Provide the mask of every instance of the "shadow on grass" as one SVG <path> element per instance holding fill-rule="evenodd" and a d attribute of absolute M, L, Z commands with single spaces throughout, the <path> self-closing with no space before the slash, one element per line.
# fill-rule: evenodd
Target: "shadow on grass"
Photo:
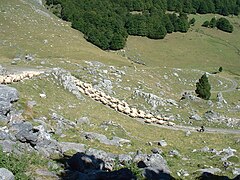
<path fill-rule="evenodd" d="M 203 174 L 196 179 L 199 180 L 240 180 L 240 175 L 236 176 L 235 178 L 231 179 L 226 176 L 221 176 L 215 175 L 207 172 L 203 172 L 205 173 L 201 173 Z"/>
<path fill-rule="evenodd" d="M 146 178 L 135 176 L 136 172 L 132 172 L 131 170 L 127 168 L 123 168 L 118 170 L 110 171 L 110 169 L 105 168 L 107 167 L 104 161 L 101 159 L 96 158 L 94 155 L 88 155 L 84 153 L 79 153 L 79 152 L 71 156 L 66 156 L 60 159 L 56 159 L 55 161 L 59 163 L 64 164 L 64 172 L 58 176 L 62 180 L 135 180 L 139 179 L 160 180 L 174 180 L 174 178 L 170 175 L 161 171 L 153 170 L 155 169 L 149 168 L 145 169 L 145 170 L 144 174 Z"/>

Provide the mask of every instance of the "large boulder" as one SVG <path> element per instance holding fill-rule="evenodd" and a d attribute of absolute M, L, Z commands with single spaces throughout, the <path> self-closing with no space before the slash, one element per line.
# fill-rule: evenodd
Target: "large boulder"
<path fill-rule="evenodd" d="M 17 90 L 14 88 L 3 85 L 0 85 L 0 119 L 5 119 L 10 111 L 11 111 L 12 104 L 11 103 L 18 100 L 19 99 L 19 95 Z"/>
<path fill-rule="evenodd" d="M 7 169 L 3 168 L 0 168 L 0 179 L 3 180 L 14 180 L 14 176 L 12 172 Z"/>
<path fill-rule="evenodd" d="M 3 85 L 0 85 L 0 101 L 8 102 L 11 103 L 18 100 L 19 99 L 19 95 L 17 90 L 14 88 Z"/>

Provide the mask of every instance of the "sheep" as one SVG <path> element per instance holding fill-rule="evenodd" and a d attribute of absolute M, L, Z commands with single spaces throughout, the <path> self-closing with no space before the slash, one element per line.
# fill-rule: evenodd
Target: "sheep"
<path fill-rule="evenodd" d="M 4 83 L 7 84 L 11 84 L 13 79 L 12 78 L 11 76 L 8 76 L 4 78 Z"/>
<path fill-rule="evenodd" d="M 152 117 L 151 120 L 154 124 L 155 123 L 158 121 L 156 118 Z"/>
<path fill-rule="evenodd" d="M 138 117 L 143 118 L 145 118 L 145 112 L 141 110 L 138 110 Z"/>
<path fill-rule="evenodd" d="M 131 109 L 129 107 L 125 107 L 124 110 L 125 115 L 126 114 L 130 114 L 131 113 Z"/>
<path fill-rule="evenodd" d="M 145 115 L 145 119 L 146 118 L 150 119 L 153 118 L 153 115 L 149 113 Z"/>
<path fill-rule="evenodd" d="M 161 125 L 162 125 L 166 123 L 166 121 L 160 120 L 159 120 L 155 123 Z"/>
<path fill-rule="evenodd" d="M 159 115 L 155 117 L 159 120 L 163 120 L 163 118 Z"/>
<path fill-rule="evenodd" d="M 167 125 L 170 126 L 174 126 L 176 124 L 173 122 L 169 121 Z"/>
<path fill-rule="evenodd" d="M 20 75 L 17 75 L 13 76 L 13 82 L 19 82 L 21 79 Z"/>
<path fill-rule="evenodd" d="M 146 119 L 145 121 L 144 119 L 144 122 L 150 124 L 152 121 L 150 119 Z"/>
<path fill-rule="evenodd" d="M 2 76 L 0 76 L 0 83 L 1 85 L 4 81 L 4 77 Z"/>

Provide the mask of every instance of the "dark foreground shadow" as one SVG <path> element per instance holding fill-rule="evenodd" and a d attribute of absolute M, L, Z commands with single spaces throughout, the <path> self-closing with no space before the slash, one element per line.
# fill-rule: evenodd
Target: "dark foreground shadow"
<path fill-rule="evenodd" d="M 108 168 L 110 164 L 106 164 L 102 159 L 97 158 L 93 155 L 88 155 L 84 153 L 79 153 L 79 152 L 71 156 L 66 156 L 60 159 L 54 160 L 62 164 L 64 164 L 65 168 L 63 173 L 59 175 L 59 178 L 63 180 L 136 180 L 138 179 L 135 174 L 131 170 L 127 168 L 123 168 L 118 170 L 112 171 Z M 154 180 L 173 180 L 174 178 L 170 175 L 161 171 L 156 170 L 156 169 L 145 167 L 143 173 L 146 178 L 145 179 Z M 144 179 L 142 176 L 142 178 L 140 179 Z"/>
<path fill-rule="evenodd" d="M 236 176 L 235 178 L 231 179 L 226 176 L 221 176 L 215 175 L 207 172 L 203 172 L 205 173 L 201 173 L 203 174 L 196 179 L 201 180 L 240 180 L 240 175 Z"/>

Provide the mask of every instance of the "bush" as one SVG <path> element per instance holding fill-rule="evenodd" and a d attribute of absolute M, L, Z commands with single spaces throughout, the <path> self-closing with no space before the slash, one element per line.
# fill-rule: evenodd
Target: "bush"
<path fill-rule="evenodd" d="M 220 18 L 219 20 L 218 18 L 217 25 L 216 23 L 217 28 L 223 31 L 227 32 L 232 33 L 233 29 L 233 27 L 230 23 L 226 18 Z"/>
<path fill-rule="evenodd" d="M 211 95 L 211 91 L 210 93 L 211 87 L 211 86 L 208 81 L 208 78 L 206 74 L 205 74 L 198 80 L 200 81 L 196 83 L 196 89 L 195 91 L 197 95 L 198 93 L 198 97 L 203 98 L 201 99 L 209 100 L 209 99 Z"/>
<path fill-rule="evenodd" d="M 209 21 L 205 21 L 202 25 L 204 27 L 209 27 L 209 23 L 210 25 Z"/>
<path fill-rule="evenodd" d="M 219 72 L 222 72 L 223 70 L 223 68 L 221 66 L 219 69 Z"/>

